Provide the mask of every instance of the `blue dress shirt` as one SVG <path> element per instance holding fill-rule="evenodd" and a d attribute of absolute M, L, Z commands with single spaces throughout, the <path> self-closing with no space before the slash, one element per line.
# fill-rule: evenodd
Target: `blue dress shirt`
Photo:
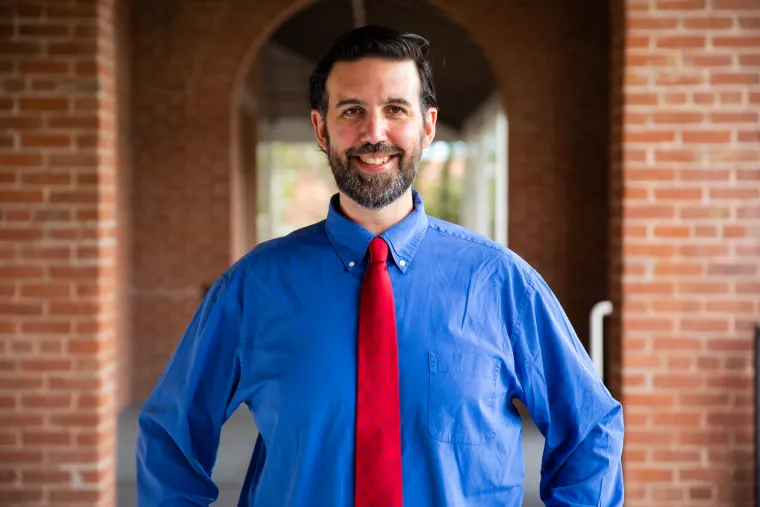
<path fill-rule="evenodd" d="M 541 497 L 547 506 L 623 506 L 622 448 L 624 431 L 621 405 L 607 391 L 553 293 L 539 274 L 509 249 L 463 228 L 426 215 L 420 195 L 413 190 L 414 211 L 382 235 L 390 247 L 389 268 L 394 294 L 398 334 L 404 507 L 519 507 L 522 501 L 524 472 L 521 418 L 512 401 L 521 400 L 546 439 L 541 471 Z M 239 507 L 353 507 L 357 328 L 360 290 L 373 234 L 340 214 L 337 194 L 331 201 L 326 220 L 257 246 L 218 279 L 205 297 L 140 414 L 137 453 L 138 507 L 206 506 L 217 498 L 218 490 L 211 478 L 217 455 L 221 427 L 243 402 L 251 410 L 259 433 L 240 498 Z"/>

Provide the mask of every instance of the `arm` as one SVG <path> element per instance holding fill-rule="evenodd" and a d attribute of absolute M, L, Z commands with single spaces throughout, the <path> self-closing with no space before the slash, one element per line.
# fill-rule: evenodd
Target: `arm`
<path fill-rule="evenodd" d="M 211 477 L 219 446 L 221 427 L 241 403 L 236 393 L 241 371 L 239 352 L 241 315 L 233 287 L 237 284 L 228 271 L 208 292 L 189 325 L 151 394 L 143 406 L 139 418 L 137 449 L 137 503 L 139 507 L 186 507 L 207 506 L 218 498 L 218 489 Z"/>
<path fill-rule="evenodd" d="M 555 296 L 540 276 L 533 273 L 527 280 L 527 290 L 519 303 L 518 312 L 510 338 L 521 388 L 518 397 L 528 410 L 545 439 L 541 473 L 541 498 L 548 507 L 617 507 L 623 505 L 624 491 L 621 458 L 624 432 L 622 408 L 606 389 Z"/>

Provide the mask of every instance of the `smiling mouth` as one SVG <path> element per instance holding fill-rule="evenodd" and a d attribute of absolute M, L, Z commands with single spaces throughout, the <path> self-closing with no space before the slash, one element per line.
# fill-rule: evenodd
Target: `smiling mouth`
<path fill-rule="evenodd" d="M 373 173 L 378 173 L 383 171 L 392 166 L 391 163 L 397 156 L 397 154 L 367 154 L 351 157 L 358 163 L 356 164 L 361 170 Z"/>
<path fill-rule="evenodd" d="M 386 163 L 396 155 L 387 155 L 383 156 L 373 155 L 363 155 L 357 157 L 361 162 L 367 165 L 381 165 Z"/>

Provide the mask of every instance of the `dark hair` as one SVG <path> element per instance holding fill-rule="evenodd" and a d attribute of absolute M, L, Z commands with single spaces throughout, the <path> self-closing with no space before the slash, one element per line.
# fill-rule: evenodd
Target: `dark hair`
<path fill-rule="evenodd" d="M 335 63 L 341 61 L 354 61 L 365 57 L 376 56 L 393 60 L 412 60 L 416 63 L 421 85 L 421 108 L 424 114 L 430 107 L 438 107 L 434 88 L 431 64 L 427 58 L 429 43 L 426 39 L 416 34 L 403 32 L 392 28 L 376 25 L 370 25 L 351 30 L 337 37 L 318 61 L 309 79 L 309 101 L 310 109 L 317 109 L 324 118 L 328 108 L 326 85 L 327 78 Z"/>

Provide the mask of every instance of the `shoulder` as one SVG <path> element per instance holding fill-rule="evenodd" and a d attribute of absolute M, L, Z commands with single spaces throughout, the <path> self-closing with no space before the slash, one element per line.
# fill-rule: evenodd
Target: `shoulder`
<path fill-rule="evenodd" d="M 537 274 L 536 270 L 518 254 L 503 244 L 499 243 L 484 235 L 462 226 L 429 215 L 428 220 L 428 230 L 434 242 L 439 242 L 442 248 L 450 249 L 451 254 L 459 258 L 467 258 L 472 260 L 473 264 L 481 268 L 486 267 L 489 274 L 499 279 L 516 277 L 531 285 Z M 461 255 L 465 251 L 467 252 L 466 256 Z"/>
<path fill-rule="evenodd" d="M 297 262 L 330 245 L 325 233 L 324 220 L 317 223 L 298 229 L 286 235 L 268 240 L 258 244 L 230 266 L 220 277 L 216 283 L 222 286 L 226 286 L 247 279 L 261 279 L 263 274 L 281 264 L 290 261 Z"/>

